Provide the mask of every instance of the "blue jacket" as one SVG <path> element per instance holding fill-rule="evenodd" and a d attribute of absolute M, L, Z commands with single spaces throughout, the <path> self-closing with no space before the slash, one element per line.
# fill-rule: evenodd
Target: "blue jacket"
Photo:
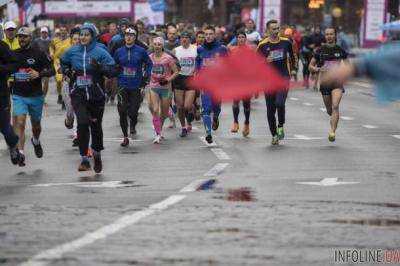
<path fill-rule="evenodd" d="M 200 69 L 204 67 L 206 67 L 214 63 L 217 56 L 223 56 L 227 55 L 228 51 L 226 47 L 217 41 L 215 41 L 211 43 L 206 43 L 202 46 L 198 47 L 197 52 L 198 55 L 196 59 L 196 69 Z"/>
<path fill-rule="evenodd" d="M 130 90 L 140 89 L 139 88 L 141 85 L 143 80 L 143 76 L 149 78 L 151 74 L 152 66 L 152 62 L 145 49 L 137 45 L 133 45 L 133 46 L 129 48 L 125 45 L 122 47 L 117 49 L 114 55 L 114 59 L 120 70 L 118 77 L 118 83 L 119 87 Z M 143 73 L 143 68 L 144 70 L 144 76 Z"/>
<path fill-rule="evenodd" d="M 115 62 L 108 52 L 102 48 L 94 41 L 87 46 L 79 45 L 75 45 L 65 52 L 61 59 L 61 68 L 64 74 L 70 76 L 72 83 L 72 87 L 71 94 L 84 92 L 86 100 L 100 100 L 104 99 L 104 93 L 102 88 L 103 76 L 111 77 L 116 76 Z"/>

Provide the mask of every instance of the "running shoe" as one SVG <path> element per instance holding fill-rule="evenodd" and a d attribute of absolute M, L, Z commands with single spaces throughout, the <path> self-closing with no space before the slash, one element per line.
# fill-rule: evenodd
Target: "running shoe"
<path fill-rule="evenodd" d="M 334 132 L 330 132 L 328 136 L 328 140 L 331 142 L 335 142 L 335 133 Z"/>
<path fill-rule="evenodd" d="M 277 135 L 276 135 L 272 137 L 271 145 L 279 145 L 279 139 Z"/>
<path fill-rule="evenodd" d="M 239 130 L 239 124 L 235 122 L 234 122 L 231 128 L 231 133 L 237 133 Z"/>
<path fill-rule="evenodd" d="M 206 140 L 208 144 L 212 144 L 213 142 L 212 135 L 210 135 L 212 134 L 208 135 L 205 137 L 205 141 Z"/>
<path fill-rule="evenodd" d="M 219 120 L 217 116 L 214 116 L 213 119 L 212 128 L 214 131 L 218 130 L 219 126 Z"/>
<path fill-rule="evenodd" d="M 130 130 L 130 136 L 132 137 L 136 136 L 137 133 L 136 128 L 135 130 L 134 128 Z"/>
<path fill-rule="evenodd" d="M 123 140 L 123 141 L 120 145 L 121 147 L 125 147 L 129 146 L 129 138 L 125 137 Z"/>
<path fill-rule="evenodd" d="M 102 164 L 101 153 L 99 152 L 94 152 L 93 155 L 94 162 L 94 166 L 93 168 L 95 172 L 96 173 L 100 173 L 102 170 Z"/>
<path fill-rule="evenodd" d="M 43 150 L 40 142 L 40 140 L 38 144 L 35 144 L 33 138 L 31 138 L 31 142 L 34 148 L 34 151 L 37 158 L 42 158 L 43 156 Z"/>
<path fill-rule="evenodd" d="M 155 144 L 159 144 L 161 141 L 161 137 L 162 136 L 158 135 L 154 138 L 153 143 Z"/>
<path fill-rule="evenodd" d="M 243 130 L 242 131 L 243 137 L 247 137 L 249 135 L 250 131 L 250 129 L 249 124 L 244 124 Z"/>
<path fill-rule="evenodd" d="M 10 157 L 12 164 L 15 165 L 19 164 L 19 163 L 21 160 L 22 159 L 21 155 L 22 155 L 19 151 L 17 147 L 14 147 L 9 149 Z"/>
<path fill-rule="evenodd" d="M 182 138 L 187 136 L 188 134 L 188 130 L 186 128 L 182 128 L 182 130 L 180 134 L 180 138 L 181 136 Z"/>
<path fill-rule="evenodd" d="M 62 101 L 61 108 L 62 110 L 66 110 L 66 106 L 64 101 Z"/>
<path fill-rule="evenodd" d="M 24 167 L 26 165 L 25 162 L 25 155 L 20 152 L 20 156 L 18 164 L 20 167 Z"/>
<path fill-rule="evenodd" d="M 68 129 L 73 129 L 73 125 L 74 121 L 72 120 L 73 121 L 69 121 L 69 119 L 65 118 L 65 127 Z"/>
<path fill-rule="evenodd" d="M 279 140 L 283 140 L 285 136 L 284 129 L 283 127 L 278 127 L 277 130 L 277 135 L 279 139 Z"/>
<path fill-rule="evenodd" d="M 82 160 L 78 168 L 78 171 L 82 172 L 85 171 L 89 171 L 91 170 L 91 166 L 89 161 L 87 160 Z"/>

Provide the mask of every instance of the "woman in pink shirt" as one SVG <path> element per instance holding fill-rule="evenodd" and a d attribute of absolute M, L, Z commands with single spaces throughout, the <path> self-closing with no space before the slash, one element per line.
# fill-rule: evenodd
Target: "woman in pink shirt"
<path fill-rule="evenodd" d="M 176 60 L 170 55 L 164 52 L 163 48 L 164 46 L 164 40 L 160 37 L 158 37 L 153 40 L 154 52 L 150 55 L 153 65 L 149 88 L 150 86 L 150 104 L 152 108 L 150 108 L 153 112 L 153 124 L 156 135 L 153 143 L 160 143 L 162 136 L 162 128 L 165 120 L 168 116 L 169 108 L 171 103 L 172 95 L 171 81 L 175 79 L 179 73 L 179 70 L 176 64 Z"/>

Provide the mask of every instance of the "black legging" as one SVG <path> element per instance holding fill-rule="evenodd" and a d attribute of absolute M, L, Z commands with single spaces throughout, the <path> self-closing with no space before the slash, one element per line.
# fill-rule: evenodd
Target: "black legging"
<path fill-rule="evenodd" d="M 135 128 L 137 123 L 138 113 L 142 100 L 142 95 L 140 89 L 133 90 L 119 89 L 118 96 L 118 110 L 120 118 L 120 124 L 124 137 L 128 137 L 128 116 L 130 119 L 130 126 L 131 130 Z"/>
<path fill-rule="evenodd" d="M 251 100 L 249 99 L 245 99 L 247 100 L 242 100 L 243 107 L 244 111 L 245 119 L 245 124 L 247 124 L 248 125 L 250 121 L 249 122 L 250 117 L 251 107 Z M 240 101 L 234 101 L 232 108 L 233 112 L 234 120 L 235 123 L 238 123 L 238 119 L 240 111 L 240 109 L 239 105 Z"/>
<path fill-rule="evenodd" d="M 71 95 L 71 102 L 73 106 L 77 119 L 78 126 L 77 127 L 77 132 L 79 144 L 80 156 L 86 156 L 89 147 L 90 135 L 92 140 L 91 148 L 98 153 L 104 149 L 103 142 L 103 135 L 102 122 L 104 111 L 105 104 L 104 100 L 100 101 L 86 101 L 85 96 L 80 93 L 76 93 Z"/>
<path fill-rule="evenodd" d="M 312 57 L 312 53 L 307 52 L 303 52 L 301 55 L 303 60 L 302 59 L 303 67 L 303 77 L 304 79 L 308 78 L 310 74 L 309 69 L 309 65 L 311 61 Z"/>
<path fill-rule="evenodd" d="M 283 91 L 273 94 L 265 94 L 265 97 L 267 109 L 267 114 L 268 122 L 271 134 L 274 136 L 277 134 L 276 119 L 275 114 L 278 113 L 278 119 L 279 127 L 282 127 L 285 123 L 285 104 L 288 93 L 287 91 Z"/>

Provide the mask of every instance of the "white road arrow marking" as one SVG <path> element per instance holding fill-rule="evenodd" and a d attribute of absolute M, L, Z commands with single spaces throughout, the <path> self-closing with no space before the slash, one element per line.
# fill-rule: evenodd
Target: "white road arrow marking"
<path fill-rule="evenodd" d="M 318 182 L 297 182 L 297 184 L 309 185 L 324 186 L 329 186 L 342 185 L 357 184 L 361 182 L 352 182 L 338 181 L 338 178 L 325 178 Z"/>
<path fill-rule="evenodd" d="M 222 173 L 225 168 L 230 164 L 228 163 L 219 163 L 217 164 L 211 169 L 206 173 L 203 175 L 207 177 L 213 176 L 217 176 L 221 173 Z"/>
<path fill-rule="evenodd" d="M 33 187 L 46 187 L 65 186 L 73 186 L 87 188 L 115 188 L 130 187 L 134 186 L 134 185 L 132 181 L 108 181 L 104 182 L 83 182 L 63 183 L 55 183 L 41 184 L 33 185 Z"/>
<path fill-rule="evenodd" d="M 379 127 L 372 125 L 371 125 L 362 125 L 362 127 L 369 129 L 375 129 Z"/>

